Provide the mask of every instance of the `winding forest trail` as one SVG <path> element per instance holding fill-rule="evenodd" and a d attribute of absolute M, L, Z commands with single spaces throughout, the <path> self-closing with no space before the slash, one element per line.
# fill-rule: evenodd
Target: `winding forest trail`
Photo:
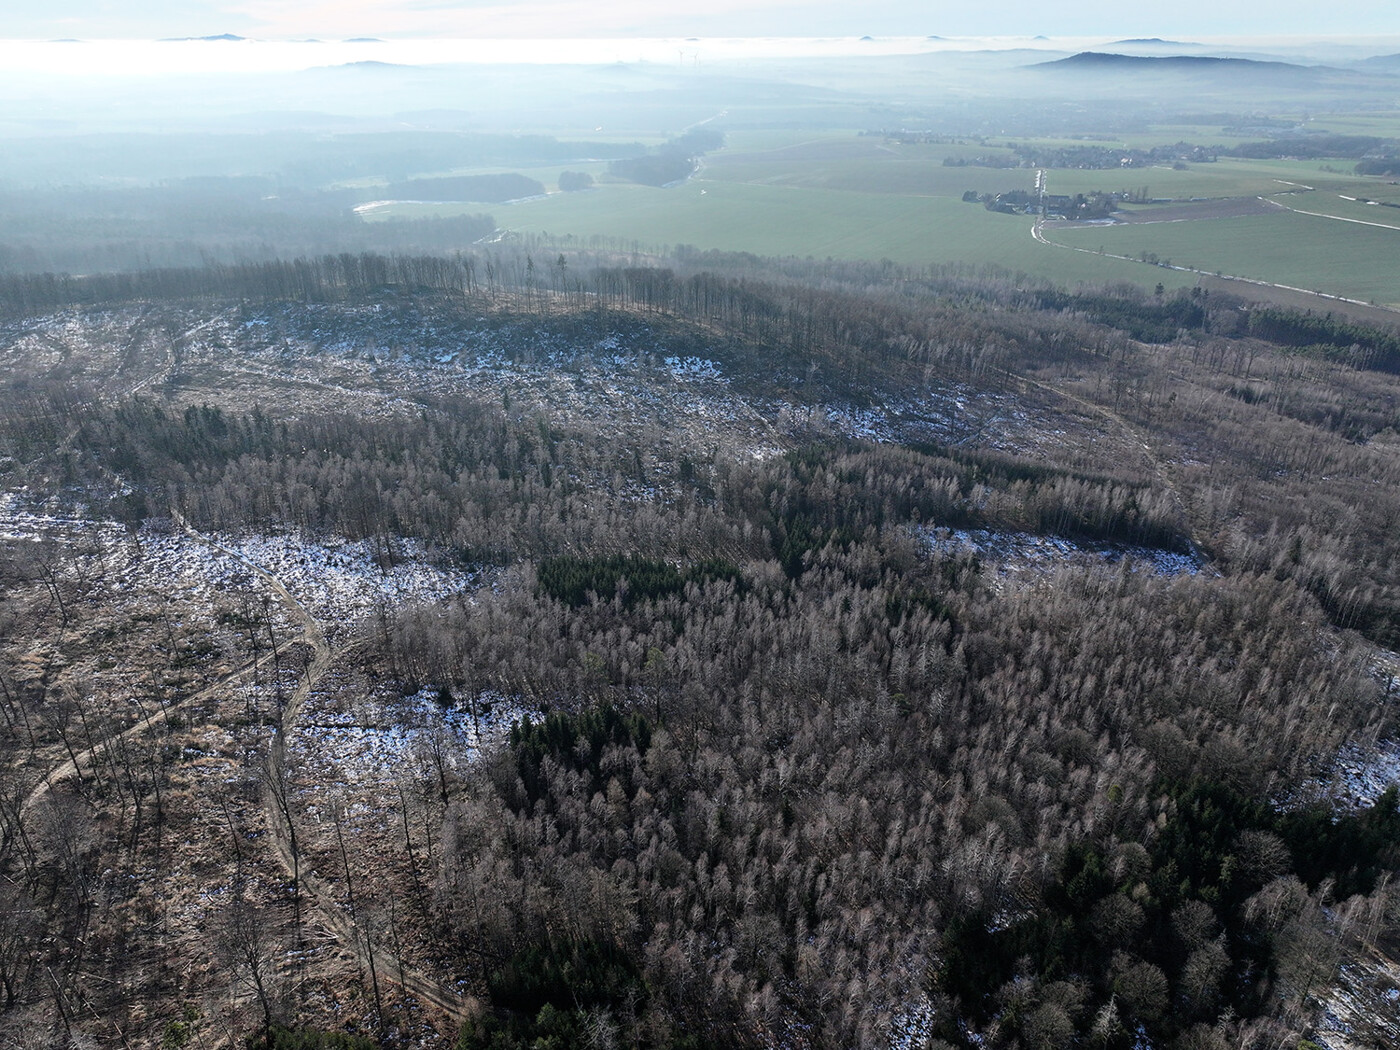
<path fill-rule="evenodd" d="M 1110 407 L 1088 399 L 1054 384 L 1019 373 L 1009 372 L 1005 375 L 1012 379 L 1040 389 L 1074 404 L 1089 414 L 1097 416 L 1119 429 L 1141 452 L 1149 470 L 1173 496 L 1181 510 L 1185 513 L 1185 505 L 1178 490 L 1159 457 L 1145 439 L 1141 429 Z"/>
<path fill-rule="evenodd" d="M 122 732 L 107 736 L 52 768 L 25 798 L 21 805 L 20 816 L 27 815 L 43 796 L 59 782 L 72 777 L 81 777 L 82 767 L 93 768 L 99 753 L 129 739 L 167 722 L 170 715 L 180 708 L 195 705 L 219 693 L 244 676 L 262 667 L 273 660 L 274 654 L 269 652 L 226 673 L 178 704 L 163 704 L 159 710 L 147 714 Z"/>
<path fill-rule="evenodd" d="M 265 803 L 265 817 L 276 858 L 327 932 L 352 952 L 365 976 L 398 985 L 418 1002 L 431 1006 L 457 1026 L 481 1009 L 476 999 L 420 972 L 375 942 L 353 913 L 338 905 L 333 883 L 303 869 L 297 823 L 287 792 L 286 741 L 296 730 L 307 695 L 332 664 L 333 652 L 322 627 L 277 577 L 238 552 L 195 530 L 176 510 L 172 518 L 190 538 L 234 560 L 264 582 L 279 598 L 293 623 L 300 628 L 299 641 L 309 646 L 313 654 L 281 711 L 278 724 L 270 742 L 266 772 L 270 787 Z M 180 701 L 161 705 L 122 731 L 108 735 L 49 769 L 21 802 L 20 815 L 28 815 L 57 784 L 97 767 L 103 752 L 166 723 L 171 715 L 214 697 L 244 677 L 278 658 L 275 649 L 239 665 Z"/>
<path fill-rule="evenodd" d="M 322 627 L 276 576 L 232 549 L 196 531 L 176 511 L 174 520 L 193 538 L 239 562 L 266 583 L 281 600 L 291 620 L 301 628 L 300 641 L 312 648 L 312 657 L 283 707 L 269 747 L 267 775 L 270 784 L 264 811 L 275 854 L 300 895 L 305 891 L 322 926 L 354 955 L 363 972 L 374 982 L 381 980 L 396 984 L 412 997 L 442 1012 L 456 1027 L 481 1009 L 476 999 L 422 973 L 374 942 L 372 933 L 363 927 L 356 916 L 339 907 L 332 883 L 304 869 L 296 818 L 288 795 L 286 741 L 295 732 L 307 695 L 332 664 L 333 653 Z"/>

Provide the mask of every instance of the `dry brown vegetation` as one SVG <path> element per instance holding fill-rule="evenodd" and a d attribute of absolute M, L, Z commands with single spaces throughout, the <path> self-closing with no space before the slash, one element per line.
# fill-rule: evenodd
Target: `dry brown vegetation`
<path fill-rule="evenodd" d="M 1248 307 L 1097 292 L 1051 311 L 1005 276 L 761 269 L 744 260 L 674 260 L 671 271 L 504 257 L 452 263 L 344 259 L 219 274 L 242 298 L 209 297 L 206 276 L 170 274 L 131 288 L 8 286 L 0 353 L 0 475 L 5 485 L 0 691 L 0 1038 L 18 1045 L 220 1046 L 288 1028 L 354 1033 L 387 1045 L 892 1046 L 1094 1046 L 1260 1047 L 1312 1034 L 1342 959 L 1351 996 L 1384 995 L 1360 962 L 1393 952 L 1394 813 L 1331 819 L 1272 807 L 1306 779 L 1326 776 L 1340 747 L 1393 734 L 1393 682 L 1376 661 L 1400 624 L 1396 376 L 1246 337 Z M 1165 578 L 1145 558 L 996 577 L 978 554 L 929 546 L 928 526 L 1044 535 L 1190 558 L 1202 571 Z M 1142 342 L 1129 329 L 1195 318 L 1164 341 Z"/>

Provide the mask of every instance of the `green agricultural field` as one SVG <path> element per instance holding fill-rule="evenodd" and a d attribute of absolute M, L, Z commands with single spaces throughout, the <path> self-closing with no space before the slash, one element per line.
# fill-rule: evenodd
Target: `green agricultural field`
<path fill-rule="evenodd" d="M 1400 188 L 1392 179 L 1372 176 L 1362 176 L 1354 173 L 1355 161 L 1348 159 L 1310 160 L 1278 160 L 1230 161 L 1235 164 L 1252 166 L 1259 176 L 1279 180 L 1271 194 L 1289 190 L 1288 182 L 1298 187 L 1308 187 L 1320 194 L 1336 193 L 1380 199 L 1400 199 Z"/>
<path fill-rule="evenodd" d="M 1006 148 L 971 145 L 925 144 L 903 144 L 875 136 L 849 136 L 841 138 L 816 138 L 775 148 L 745 150 L 727 149 L 706 158 L 703 177 L 707 180 L 905 195 L 959 197 L 968 189 L 992 193 L 1031 188 L 1034 173 L 1027 169 L 1004 169 L 968 166 L 950 166 L 944 161 L 982 156 L 1012 156 Z"/>
<path fill-rule="evenodd" d="M 1400 113 L 1391 112 L 1352 114 L 1326 114 L 1301 118 L 1307 125 L 1309 130 L 1348 135 L 1367 135 L 1385 138 L 1400 138 Z"/>
<path fill-rule="evenodd" d="M 1400 207 L 1383 205 L 1329 191 L 1276 198 L 1285 207 L 1298 213 L 1323 215 L 1354 223 L 1394 229 L 1400 233 Z M 1394 205 L 1400 197 L 1395 186 L 1371 188 L 1369 200 L 1374 202 L 1387 201 Z M 1384 189 L 1390 192 L 1377 192 Z"/>
<path fill-rule="evenodd" d="M 901 144 L 878 137 L 849 134 L 765 139 L 752 133 L 706 158 L 704 178 L 712 180 L 886 193 L 960 197 L 968 189 L 988 194 L 1032 187 L 1032 170 L 946 165 L 945 160 L 970 160 L 976 157 L 1014 156 L 1005 144 Z M 1400 187 L 1388 186 L 1387 180 L 1355 176 L 1353 160 L 1264 160 L 1224 157 L 1214 163 L 1115 169 L 1053 169 L 1048 172 L 1050 193 L 1126 192 L 1176 200 L 1269 195 L 1287 192 L 1299 185 L 1380 199 L 1400 198 Z M 1201 136 L 1187 134 L 1195 129 L 1172 127 L 1141 135 L 1123 143 L 1052 139 L 1033 141 L 1042 146 L 1100 145 L 1145 148 L 1181 141 L 1212 144 Z"/>
<path fill-rule="evenodd" d="M 1138 258 L 1148 252 L 1172 263 L 1204 271 L 1317 290 L 1366 302 L 1400 306 L 1400 274 L 1394 263 L 1400 256 L 1400 229 L 1389 229 L 1281 210 L 1273 214 L 1218 219 L 1055 229 L 1047 233 L 1057 243 Z"/>
<path fill-rule="evenodd" d="M 1074 253 L 1032 240 L 1030 217 L 994 214 L 960 199 L 964 192 L 994 193 L 1033 188 L 1032 169 L 948 165 L 945 160 L 1011 155 L 1006 143 L 900 143 L 850 129 L 746 128 L 727 132 L 726 148 L 707 154 L 697 175 L 682 186 L 659 190 L 610 180 L 604 163 L 576 165 L 600 180 L 594 190 L 490 207 L 499 224 L 512 232 L 593 243 L 655 248 L 682 244 L 766 255 L 894 260 L 906 264 L 990 264 L 1064 283 L 1128 281 L 1176 288 L 1194 283 L 1195 275 L 1142 264 L 1151 255 L 1185 266 L 1382 303 L 1400 303 L 1400 278 L 1391 273 L 1400 234 L 1400 210 L 1366 203 L 1365 199 L 1400 203 L 1400 184 L 1353 174 L 1353 161 L 1221 159 L 1214 163 L 1103 170 L 1051 169 L 1046 189 L 1055 194 L 1119 191 L 1178 201 L 1267 198 L 1281 205 L 1278 214 L 1228 215 L 1210 219 L 1052 229 L 1051 240 L 1088 250 Z M 1179 125 L 1133 135 L 1127 145 L 1142 147 L 1179 141 L 1220 142 L 1219 129 Z M 480 205 L 395 205 L 368 213 L 365 218 L 418 217 L 482 210 Z M 559 171 L 541 168 L 523 171 L 554 189 Z M 1108 144 L 1098 140 L 1046 139 L 1045 144 Z M 1125 211 L 1150 217 L 1155 209 L 1129 207 Z"/>
<path fill-rule="evenodd" d="M 1237 135 L 1225 133 L 1220 124 L 1201 125 L 1191 124 L 1158 124 L 1147 130 L 1123 135 L 1120 144 L 1133 148 L 1147 149 L 1157 146 L 1184 142 L 1194 145 L 1226 149 L 1246 140 Z"/>
<path fill-rule="evenodd" d="M 1080 193 L 1127 190 L 1137 193 L 1146 188 L 1148 197 L 1178 200 L 1267 195 L 1289 190 L 1289 182 L 1303 181 L 1308 184 L 1319 175 L 1317 162 L 1294 162 L 1264 161 L 1234 158 L 1223 158 L 1213 163 L 1191 164 L 1180 170 L 1167 165 L 1109 170 L 1082 169 L 1053 169 L 1048 172 L 1048 187 L 1051 193 Z"/>
<path fill-rule="evenodd" d="M 952 197 L 920 197 L 697 180 L 669 189 L 607 183 L 585 193 L 559 194 L 491 209 L 499 224 L 513 232 L 650 248 L 687 244 L 702 249 L 746 251 L 761 255 L 888 260 L 911 265 L 958 263 L 1002 266 L 1066 284 L 1131 280 L 1148 284 L 1142 265 L 1055 249 L 1032 240 L 1030 217 L 997 214 Z M 476 207 L 445 205 L 397 205 L 367 214 L 367 219 L 458 214 Z M 1173 287 L 1193 284 L 1193 276 L 1155 269 L 1148 275 Z"/>

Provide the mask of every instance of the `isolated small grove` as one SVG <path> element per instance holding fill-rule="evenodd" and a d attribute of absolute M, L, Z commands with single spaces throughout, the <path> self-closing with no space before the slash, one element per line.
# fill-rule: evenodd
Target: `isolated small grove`
<path fill-rule="evenodd" d="M 1382 649 L 1397 640 L 1394 333 L 1195 293 L 1049 289 L 982 275 L 681 254 L 650 268 L 582 255 L 541 263 L 505 249 L 477 260 L 340 258 L 140 277 L 0 284 L 0 468 L 5 490 L 1 889 L 0 1032 L 33 1047 L 120 1033 L 129 1045 L 713 1046 L 1262 1047 L 1317 1038 L 1344 963 L 1356 1001 L 1378 1003 L 1349 1045 L 1387 1039 L 1384 984 L 1364 967 L 1393 956 L 1400 821 L 1394 792 L 1338 809 L 1322 790 L 1339 754 L 1394 737 L 1393 685 Z M 1119 559 L 1067 558 L 1003 573 L 977 545 L 929 541 L 949 529 L 1128 553 Z"/>

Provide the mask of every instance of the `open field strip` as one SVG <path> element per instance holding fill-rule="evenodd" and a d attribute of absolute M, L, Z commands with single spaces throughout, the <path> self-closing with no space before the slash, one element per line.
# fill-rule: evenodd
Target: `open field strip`
<path fill-rule="evenodd" d="M 1054 242 L 1091 252 L 1095 249 L 1130 260 L 1154 257 L 1202 273 L 1245 279 L 1291 289 L 1304 289 L 1359 302 L 1391 305 L 1400 303 L 1400 277 L 1393 268 L 1397 247 L 1392 228 L 1353 223 L 1340 224 L 1334 216 L 1310 214 L 1284 207 L 1272 215 L 1255 215 L 1198 222 L 1140 223 L 1089 227 L 1056 227 L 1053 232 Z"/>
<path fill-rule="evenodd" d="M 1393 230 L 1400 232 L 1400 211 L 1393 211 L 1395 222 L 1385 222 L 1361 218 L 1349 215 L 1338 214 L 1334 211 L 1321 211 L 1296 207 L 1291 204 L 1282 202 L 1276 202 L 1288 210 L 1301 215 L 1308 215 L 1337 221 L 1355 223 L 1361 225 Z M 1364 208 L 1371 207 L 1361 202 L 1354 202 L 1353 206 Z M 1337 206 L 1337 211 L 1343 210 L 1343 206 Z M 1342 200 L 1352 200 L 1347 197 Z M 1386 214 L 1383 210 L 1380 214 Z"/>
<path fill-rule="evenodd" d="M 1026 243 L 1024 222 L 1019 217 L 994 214 L 953 197 L 922 197 L 696 180 L 670 189 L 609 185 L 583 193 L 559 194 L 492 209 L 499 225 L 512 233 L 574 239 L 582 245 L 631 245 L 641 250 L 684 244 L 703 249 L 752 252 L 757 255 L 882 260 L 913 266 L 951 264 L 990 265 L 1062 283 L 1141 280 L 1136 271 L 1111 258 L 1088 255 L 1071 260 L 1061 253 L 1042 253 Z M 479 210 L 476 206 L 435 205 L 392 205 L 376 211 L 373 216 L 414 218 Z M 1165 273 L 1159 278 L 1173 287 L 1189 285 L 1193 281 Z"/>
<path fill-rule="evenodd" d="M 1052 240 L 1046 235 L 1042 224 L 1038 222 L 1031 226 L 1031 236 L 1038 243 L 1052 247 L 1065 248 L 1078 253 L 1089 253 L 1140 265 L 1151 265 L 1157 270 L 1169 273 L 1195 275 L 1198 279 L 1205 278 L 1207 283 L 1224 281 L 1289 293 L 1297 300 L 1292 305 L 1302 304 L 1302 308 L 1311 309 L 1314 305 L 1325 306 L 1330 302 L 1343 303 L 1365 308 L 1375 313 L 1381 313 L 1388 308 L 1364 301 L 1313 289 L 1218 272 L 1212 273 L 1193 267 L 1167 263 L 1150 263 L 1124 255 L 1107 255 L 1103 251 L 1074 246 Z M 1164 278 L 1161 284 L 1165 288 L 1170 282 Z M 1233 292 L 1242 293 L 1243 289 L 1231 288 Z M 1182 223 L 1188 220 L 1167 220 Z M 1315 304 L 1310 300 L 1322 300 Z"/>
<path fill-rule="evenodd" d="M 609 181 L 598 165 L 599 184 L 587 192 L 549 194 L 501 205 L 396 202 L 379 206 L 365 218 L 418 218 L 490 210 L 505 232 L 648 251 L 678 245 L 772 256 L 882 260 L 908 265 L 990 265 L 1067 285 L 1129 281 L 1172 288 L 1193 285 L 1201 274 L 1226 276 L 1287 290 L 1303 290 L 1359 303 L 1400 304 L 1400 280 L 1390 272 L 1394 246 L 1383 239 L 1394 229 L 1367 201 L 1400 198 L 1400 188 L 1312 161 L 1222 158 L 1214 163 L 1117 169 L 1055 169 L 1048 172 L 1050 193 L 1124 191 L 1179 203 L 1131 207 L 1131 224 L 1048 228 L 1054 242 L 1079 249 L 1074 253 L 1045 253 L 1027 242 L 1020 221 L 961 201 L 963 192 L 994 193 L 1031 187 L 1030 169 L 945 165 L 943 161 L 1011 154 L 998 143 L 903 143 L 849 131 L 831 133 L 746 131 L 732 134 L 729 147 L 705 156 L 698 174 L 682 184 L 663 189 Z M 1177 265 L 1142 269 L 1154 257 Z M 1250 214 L 1275 205 L 1278 215 Z"/>

